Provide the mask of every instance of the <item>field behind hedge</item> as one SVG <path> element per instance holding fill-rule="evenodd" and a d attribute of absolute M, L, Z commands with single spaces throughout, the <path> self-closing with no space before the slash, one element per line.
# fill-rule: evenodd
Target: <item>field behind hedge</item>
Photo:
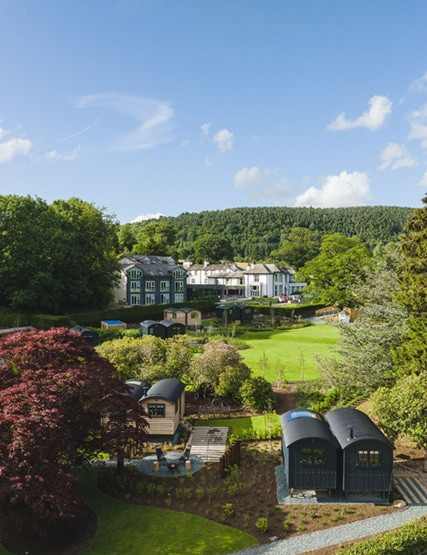
<path fill-rule="evenodd" d="M 325 324 L 314 324 L 304 328 L 284 330 L 267 330 L 252 332 L 245 332 L 238 337 L 250 345 L 248 349 L 240 351 L 245 363 L 250 367 L 254 375 L 261 375 L 271 382 L 282 381 L 294 381 L 313 380 L 319 378 L 316 364 L 315 355 L 338 356 L 333 351 L 336 346 L 338 338 L 338 330 L 336 326 Z"/>

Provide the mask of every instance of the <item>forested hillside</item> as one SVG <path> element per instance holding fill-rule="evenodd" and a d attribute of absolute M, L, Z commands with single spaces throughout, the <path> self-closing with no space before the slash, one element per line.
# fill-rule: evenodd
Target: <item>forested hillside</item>
<path fill-rule="evenodd" d="M 397 239 L 412 209 L 403 207 L 369 206 L 367 207 L 330 208 L 308 208 L 278 207 L 236 208 L 196 213 L 183 213 L 177 217 L 165 218 L 176 228 L 176 239 L 175 244 L 179 257 L 183 258 L 192 255 L 194 242 L 199 237 L 206 234 L 221 234 L 231 242 L 235 260 L 267 260 L 272 251 L 278 248 L 280 241 L 286 238 L 292 228 L 301 227 L 320 232 L 322 235 L 337 232 L 347 236 L 358 236 L 371 248 L 379 242 L 386 243 Z M 138 228 L 142 224 L 135 224 Z"/>

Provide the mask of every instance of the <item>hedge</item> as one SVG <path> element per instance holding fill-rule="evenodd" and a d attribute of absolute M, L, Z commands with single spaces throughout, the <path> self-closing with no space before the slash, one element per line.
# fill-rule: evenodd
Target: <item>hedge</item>
<path fill-rule="evenodd" d="M 390 555 L 398 553 L 408 555 L 416 555 L 426 553 L 427 541 L 427 517 L 421 517 L 420 519 L 406 524 L 398 529 L 369 539 L 358 543 L 352 547 L 340 551 L 340 555 Z"/>

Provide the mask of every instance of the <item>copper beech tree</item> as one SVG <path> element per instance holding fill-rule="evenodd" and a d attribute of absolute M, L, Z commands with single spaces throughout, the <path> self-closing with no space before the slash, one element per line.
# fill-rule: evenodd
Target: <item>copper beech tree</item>
<path fill-rule="evenodd" d="M 102 357 L 79 336 L 66 329 L 55 328 L 49 331 L 32 330 L 11 335 L 0 340 L 0 509 L 11 525 L 47 538 L 58 537 L 73 525 L 85 510 L 85 503 L 77 491 L 78 479 L 72 471 L 73 466 L 101 451 L 107 452 L 120 462 L 128 452 L 129 446 L 138 448 L 146 439 L 144 414 L 141 407 L 132 399 L 126 386 L 119 378 L 113 365 Z"/>

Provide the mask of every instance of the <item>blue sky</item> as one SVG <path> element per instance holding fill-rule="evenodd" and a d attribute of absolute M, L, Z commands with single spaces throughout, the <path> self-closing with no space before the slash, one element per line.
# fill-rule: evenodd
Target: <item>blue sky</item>
<path fill-rule="evenodd" d="M 364 205 L 420 206 L 427 187 L 427 2 L 418 0 L 75 0 L 0 0 L 0 194 L 35 195 L 47 201 L 77 197 L 103 207 L 123 224 L 158 214 L 174 216 L 184 213 L 244 206 L 307 206 L 330 207 Z"/>

